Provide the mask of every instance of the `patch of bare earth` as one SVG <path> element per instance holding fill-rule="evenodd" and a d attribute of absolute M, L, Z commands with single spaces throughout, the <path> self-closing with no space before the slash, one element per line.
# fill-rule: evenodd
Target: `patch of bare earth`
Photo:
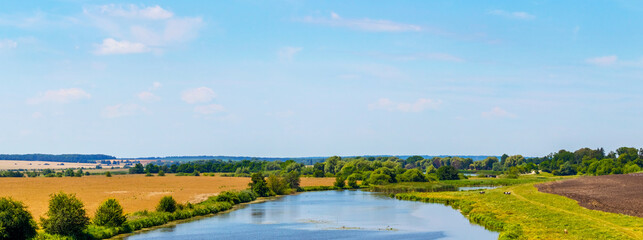
<path fill-rule="evenodd" d="M 643 217 L 643 173 L 635 173 L 624 175 L 612 175 L 588 177 L 582 177 L 574 179 L 545 183 L 536 185 L 539 191 L 547 193 L 551 193 L 567 197 L 576 200 L 580 206 L 591 209 L 640 217 Z"/>

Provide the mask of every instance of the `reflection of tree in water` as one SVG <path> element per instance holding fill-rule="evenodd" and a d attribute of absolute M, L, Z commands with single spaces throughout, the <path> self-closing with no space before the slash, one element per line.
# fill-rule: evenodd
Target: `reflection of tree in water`
<path fill-rule="evenodd" d="M 266 216 L 265 208 L 261 207 L 257 208 L 252 208 L 251 213 L 251 218 L 253 223 L 256 224 L 261 224 L 263 223 Z"/>

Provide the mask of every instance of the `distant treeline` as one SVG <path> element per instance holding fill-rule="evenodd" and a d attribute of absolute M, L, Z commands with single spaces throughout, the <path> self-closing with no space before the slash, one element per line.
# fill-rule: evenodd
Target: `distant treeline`
<path fill-rule="evenodd" d="M 245 160 L 256 161 L 279 161 L 284 162 L 289 160 L 306 165 L 312 165 L 316 163 L 324 162 L 329 157 L 298 157 L 294 158 L 282 157 L 260 157 L 238 156 L 213 156 L 204 155 L 200 156 L 178 156 L 156 157 L 132 158 L 127 159 L 148 160 L 182 162 L 186 162 L 204 160 L 211 160 L 234 161 L 241 161 Z M 464 159 L 471 159 L 474 161 L 482 160 L 490 156 L 485 155 L 465 156 L 456 156 L 440 155 L 438 156 L 422 155 L 420 156 L 428 159 L 436 157 L 444 158 L 449 157 L 458 157 Z M 369 155 L 365 156 L 346 156 L 342 158 L 356 158 L 358 157 L 375 159 L 376 158 L 384 158 L 394 157 L 400 159 L 406 159 L 414 156 L 410 155 L 401 155 L 397 156 L 389 155 Z"/>
<path fill-rule="evenodd" d="M 44 154 L 0 154 L 0 160 L 11 160 L 34 161 L 41 161 L 64 162 L 93 163 L 98 160 L 117 159 L 113 156 L 101 154 L 64 154 L 60 155 Z"/>

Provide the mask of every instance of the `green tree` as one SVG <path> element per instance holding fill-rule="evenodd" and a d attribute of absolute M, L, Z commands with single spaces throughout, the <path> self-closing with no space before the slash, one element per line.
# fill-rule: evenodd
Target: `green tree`
<path fill-rule="evenodd" d="M 159 204 L 156 209 L 159 212 L 168 212 L 172 213 L 172 212 L 176 211 L 177 207 L 177 203 L 176 202 L 173 198 L 172 196 L 165 196 L 160 200 Z"/>
<path fill-rule="evenodd" d="M 158 174 L 156 175 L 161 176 L 165 176 L 165 172 L 163 170 L 159 170 Z"/>
<path fill-rule="evenodd" d="M 352 173 L 354 174 L 349 175 L 347 179 L 348 186 L 351 188 L 355 189 L 359 187 L 357 183 L 358 175 L 357 173 Z"/>
<path fill-rule="evenodd" d="M 343 188 L 345 185 L 345 181 L 344 177 L 340 176 L 337 176 L 335 179 L 334 186 L 339 188 Z"/>
<path fill-rule="evenodd" d="M 0 198 L 0 240 L 19 239 L 28 239 L 35 236 L 37 226 L 32 216 L 21 202 L 15 201 L 10 198 L 2 197 L 4 198 Z"/>
<path fill-rule="evenodd" d="M 439 180 L 455 180 L 459 179 L 458 172 L 458 170 L 452 166 L 443 166 L 439 168 L 438 169 L 436 172 L 437 175 Z"/>
<path fill-rule="evenodd" d="M 284 180 L 285 179 L 274 174 L 273 174 L 268 177 L 268 178 L 266 182 L 267 185 L 270 190 L 274 193 L 278 195 L 282 195 L 286 193 L 288 188 L 288 183 Z"/>
<path fill-rule="evenodd" d="M 333 156 L 326 159 L 326 160 L 324 164 L 324 171 L 327 173 L 335 174 L 336 173 L 336 169 L 338 164 L 341 159 L 339 156 Z"/>
<path fill-rule="evenodd" d="M 123 213 L 123 208 L 116 199 L 111 198 L 103 202 L 96 211 L 95 216 L 93 221 L 96 225 L 100 226 L 115 227 L 119 227 L 127 220 Z"/>
<path fill-rule="evenodd" d="M 105 174 L 106 177 L 112 177 L 111 172 L 107 171 Z"/>
<path fill-rule="evenodd" d="M 286 181 L 290 188 L 297 189 L 300 187 L 300 176 L 299 172 L 295 171 L 291 171 L 291 172 L 286 173 L 284 177 L 285 181 Z M 288 166 L 292 166 L 294 164 L 292 164 Z"/>
<path fill-rule="evenodd" d="M 251 175 L 251 183 L 249 183 L 251 190 L 259 195 L 259 196 L 264 197 L 270 196 L 270 189 L 268 188 L 262 172 L 256 172 Z"/>
<path fill-rule="evenodd" d="M 81 236 L 83 231 L 89 223 L 89 218 L 88 218 L 82 202 L 76 198 L 75 194 L 66 194 L 61 192 L 57 194 L 52 194 L 49 203 L 49 208 L 46 214 L 47 218 L 41 218 L 41 223 L 46 233 L 53 234 L 58 234 L 68 236 Z"/>
<path fill-rule="evenodd" d="M 426 176 L 421 173 L 418 169 L 410 169 L 406 171 L 403 174 L 397 175 L 397 178 L 398 182 L 426 182 L 427 180 Z"/>

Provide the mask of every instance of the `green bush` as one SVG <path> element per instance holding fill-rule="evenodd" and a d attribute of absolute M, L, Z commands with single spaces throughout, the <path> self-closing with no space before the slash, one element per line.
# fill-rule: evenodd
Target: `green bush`
<path fill-rule="evenodd" d="M 398 182 L 426 182 L 427 180 L 426 176 L 421 172 L 417 169 L 410 169 L 406 171 L 403 174 L 397 175 L 397 178 Z"/>
<path fill-rule="evenodd" d="M 67 194 L 60 192 L 61 193 L 51 195 L 49 202 L 49 209 L 46 214 L 49 218 L 41 218 L 42 225 L 46 233 L 53 234 L 57 234 L 67 236 L 80 236 L 89 223 L 89 218 L 88 218 L 82 202 L 76 198 L 75 194 Z"/>
<path fill-rule="evenodd" d="M 11 198 L 4 198 L 0 198 L 0 239 L 27 239 L 33 237 L 36 233 L 37 226 L 32 216 L 21 202 L 12 200 Z"/>
<path fill-rule="evenodd" d="M 165 176 L 165 172 L 163 170 L 159 170 L 158 175 L 159 176 Z"/>
<path fill-rule="evenodd" d="M 235 192 L 229 191 L 225 191 L 220 193 L 216 196 L 216 201 L 219 202 L 229 202 L 233 204 L 237 204 L 241 202 L 241 201 L 237 193 Z"/>
<path fill-rule="evenodd" d="M 284 179 L 289 186 L 291 188 L 296 189 L 300 187 L 300 176 L 299 172 L 295 171 L 292 171 L 285 174 Z M 291 164 L 288 166 L 292 166 L 297 164 Z"/>
<path fill-rule="evenodd" d="M 126 219 L 123 213 L 123 209 L 119 202 L 115 199 L 110 198 L 103 202 L 96 211 L 95 216 L 93 221 L 96 225 L 101 226 L 114 227 L 118 227 L 122 225 L 126 220 Z"/>
<path fill-rule="evenodd" d="M 107 177 L 112 177 L 111 173 L 108 171 L 105 173 L 106 178 Z"/>
<path fill-rule="evenodd" d="M 177 203 L 176 202 L 173 198 L 172 196 L 165 196 L 160 200 L 159 204 L 156 209 L 159 212 L 167 212 L 171 213 L 176 211 L 177 207 Z"/>

